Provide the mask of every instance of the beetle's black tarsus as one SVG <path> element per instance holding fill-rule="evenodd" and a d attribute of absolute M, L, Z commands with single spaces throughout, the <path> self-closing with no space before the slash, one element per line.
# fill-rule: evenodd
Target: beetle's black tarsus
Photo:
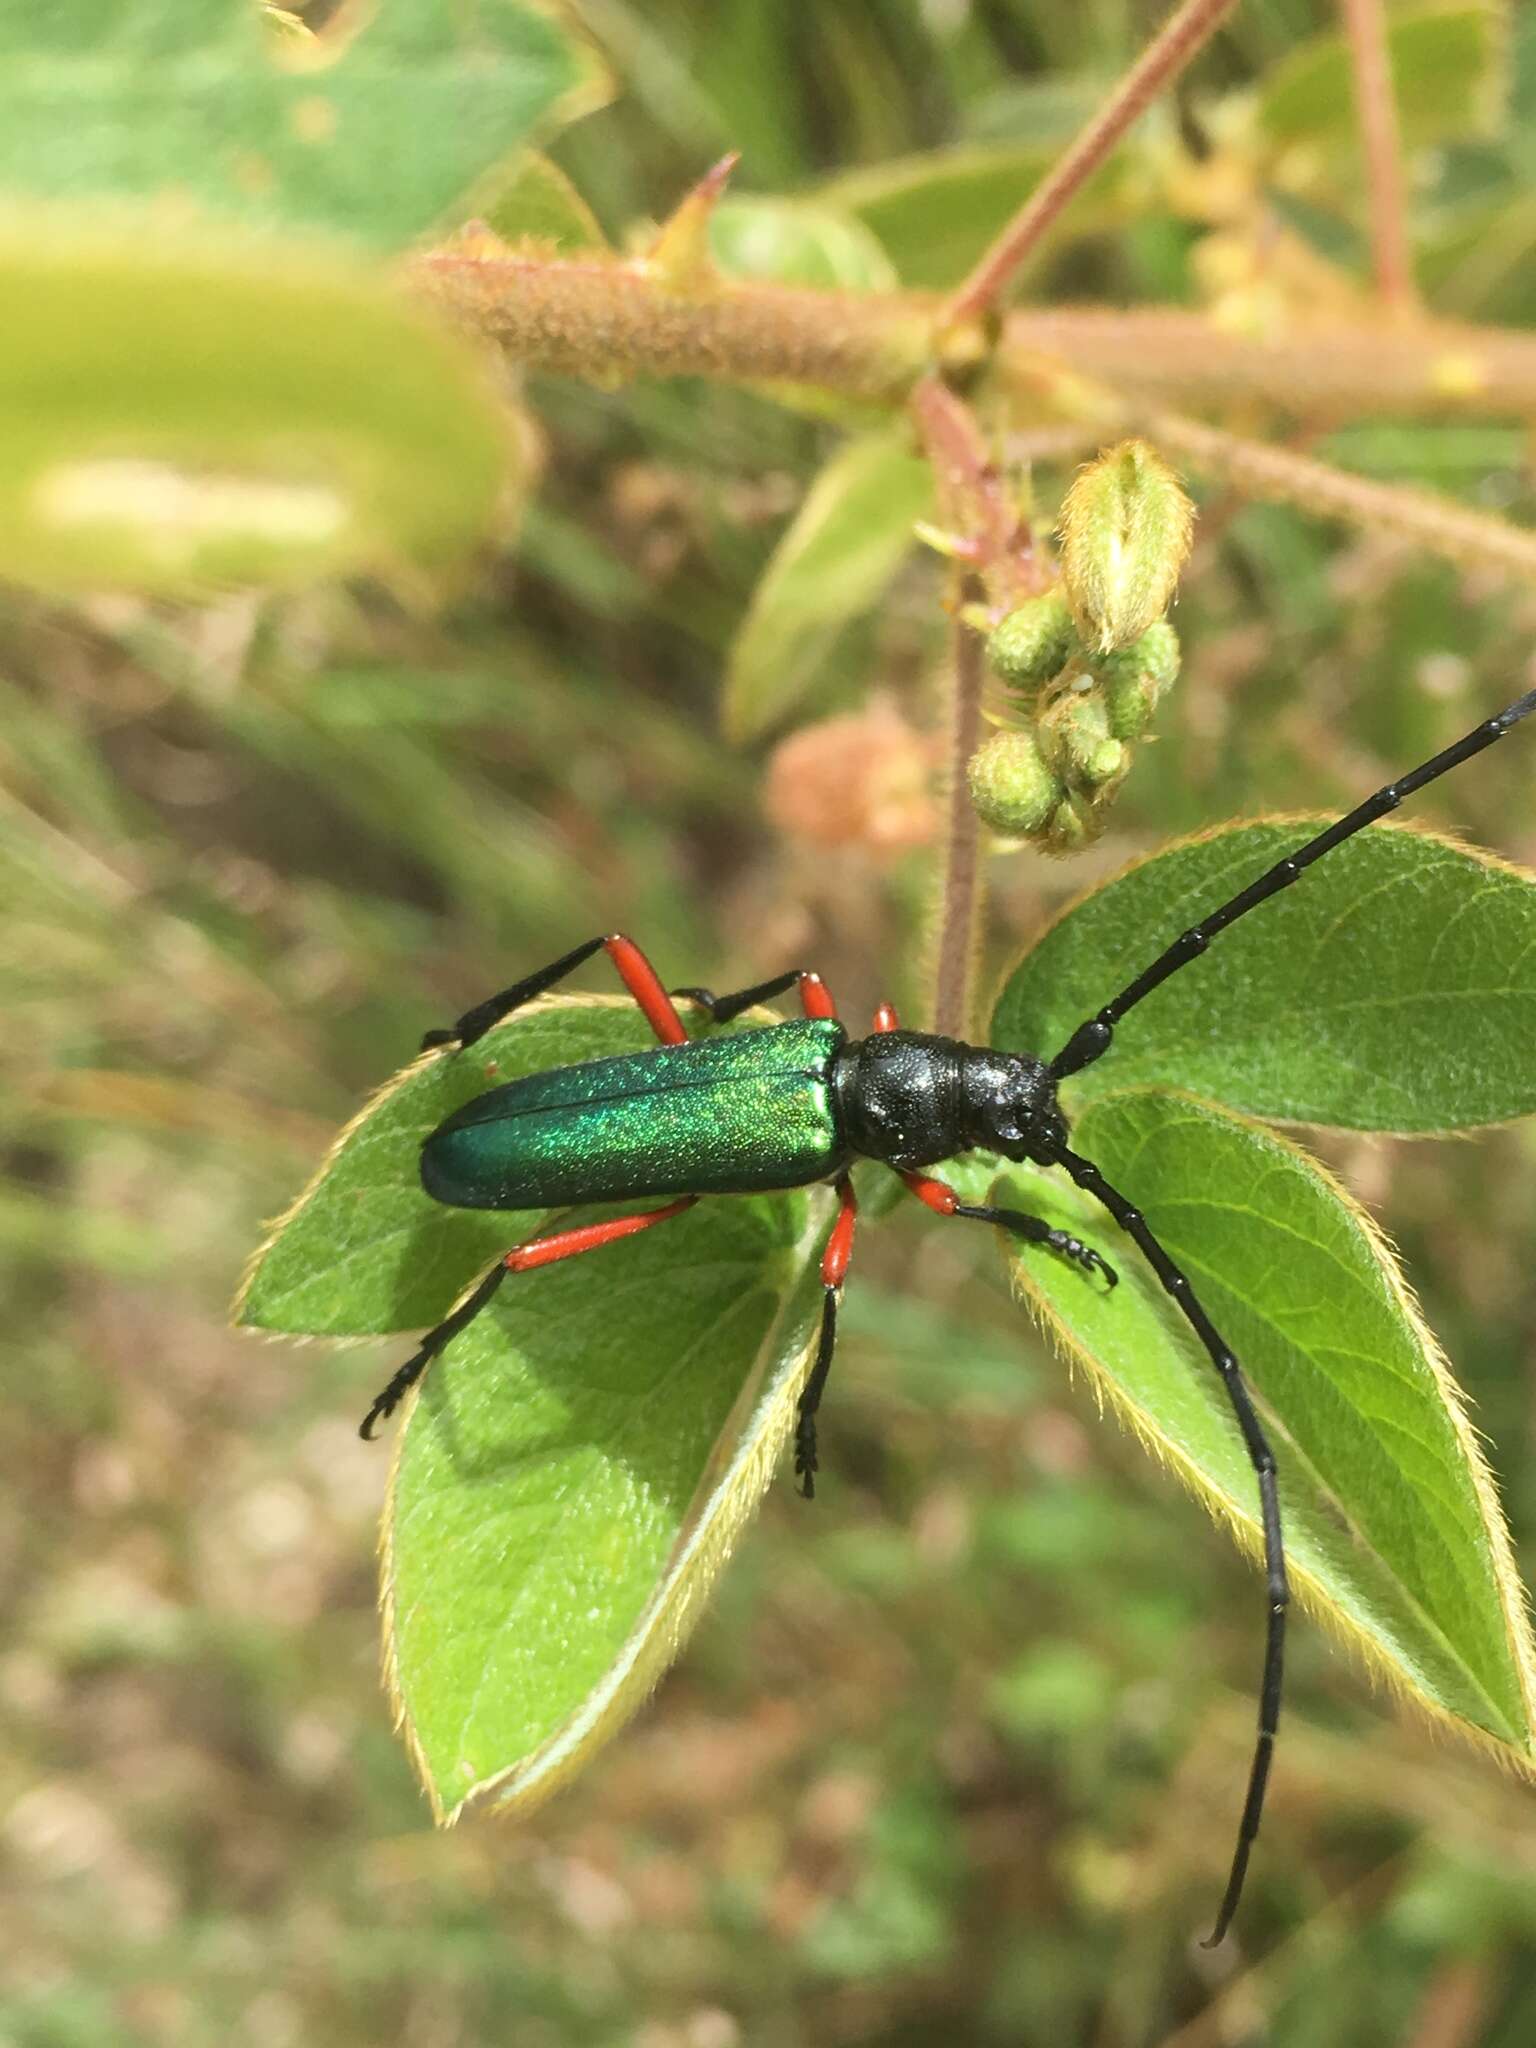
<path fill-rule="evenodd" d="M 838 1287 L 828 1285 L 824 1291 L 823 1311 L 816 1359 L 798 1403 L 796 1416 L 794 1469 L 803 1499 L 812 1500 L 815 1495 L 815 1475 L 818 1469 L 816 1414 L 822 1398 L 835 1351 L 838 1309 Z"/>
<path fill-rule="evenodd" d="M 1181 968 L 1200 956 L 1220 932 L 1300 879 L 1308 868 L 1366 827 L 1391 813 L 1407 798 L 1500 740 L 1509 730 L 1536 709 L 1536 690 L 1531 691 L 1413 770 L 1382 787 L 1298 849 L 1277 862 L 1238 893 L 1179 936 L 1155 960 L 1091 1018 L 1080 1025 L 1050 1062 L 1051 1075 L 1058 1081 L 1091 1065 L 1109 1049 L 1115 1027 L 1127 1012 Z"/>
<path fill-rule="evenodd" d="M 746 989 L 719 996 L 706 987 L 692 986 L 668 990 L 673 999 L 686 999 L 704 1009 L 715 1024 L 729 1023 L 755 1005 L 768 1002 L 786 993 L 804 979 L 807 970 L 792 969 Z"/>
<path fill-rule="evenodd" d="M 417 1350 L 395 1374 L 373 1402 L 358 1431 L 363 1440 L 372 1441 L 378 1424 L 390 1416 L 408 1391 L 421 1377 L 432 1361 L 488 1304 L 507 1275 L 505 1260 L 499 1260 L 468 1297 L 425 1337 Z"/>
<path fill-rule="evenodd" d="M 1096 1271 L 1102 1273 L 1111 1289 L 1118 1285 L 1118 1272 L 1099 1252 L 1071 1234 L 1049 1225 L 1042 1219 L 1031 1214 L 1007 1208 L 959 1203 L 952 1213 L 956 1216 L 991 1224 L 1027 1242 L 1040 1244 L 1077 1265 L 1090 1274 Z"/>
<path fill-rule="evenodd" d="M 1267 1609 L 1266 1645 L 1260 1696 L 1259 1727 L 1231 1870 L 1213 1932 L 1203 1946 L 1214 1947 L 1224 1938 L 1240 1900 L 1252 1845 L 1258 1834 L 1279 1719 L 1283 1674 L 1285 1619 L 1289 1596 L 1274 1458 L 1237 1360 L 1216 1329 L 1184 1273 L 1151 1230 L 1140 1210 L 1115 1188 L 1092 1162 L 1061 1146 L 1056 1157 L 1076 1184 L 1101 1203 L 1135 1242 L 1208 1353 L 1234 1413 L 1258 1484 L 1262 1520 Z"/>

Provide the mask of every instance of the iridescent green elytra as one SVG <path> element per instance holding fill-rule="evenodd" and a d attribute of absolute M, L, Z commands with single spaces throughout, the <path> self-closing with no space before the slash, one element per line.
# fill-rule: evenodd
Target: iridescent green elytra
<path fill-rule="evenodd" d="M 437 1200 L 464 1208 L 540 1208 L 659 1195 L 745 1193 L 780 1190 L 829 1178 L 845 1168 L 850 1156 L 833 1114 L 829 1069 L 847 1034 L 836 1020 L 806 1019 L 744 1033 L 605 1058 L 527 1076 L 473 1099 L 431 1136 L 422 1154 L 422 1185 Z"/>

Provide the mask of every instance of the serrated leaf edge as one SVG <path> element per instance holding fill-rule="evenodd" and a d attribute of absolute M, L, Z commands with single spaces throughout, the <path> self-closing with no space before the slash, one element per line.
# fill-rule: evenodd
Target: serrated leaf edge
<path fill-rule="evenodd" d="M 1249 1129 L 1280 1148 L 1323 1183 L 1357 1225 L 1422 1349 L 1469 1471 L 1482 1519 L 1510 1651 L 1525 1707 L 1527 1748 L 1523 1751 L 1450 1712 L 1387 1659 L 1378 1641 L 1351 1619 L 1304 1564 L 1291 1563 L 1291 1583 L 1299 1605 L 1352 1654 L 1370 1679 L 1438 1728 L 1468 1740 L 1522 1778 L 1536 1779 L 1536 1639 L 1532 1633 L 1530 1595 L 1519 1575 L 1493 1475 L 1467 1411 L 1467 1401 L 1382 1228 L 1323 1163 L 1303 1147 L 1265 1122 L 1187 1091 L 1140 1086 L 1097 1097 L 1095 1107 L 1139 1096 L 1184 1102 Z M 1106 1402 L 1123 1426 L 1225 1527 L 1246 1557 L 1260 1562 L 1264 1548 L 1257 1510 L 1229 1496 L 1161 1428 L 1077 1340 L 1038 1285 L 1021 1255 L 1006 1258 L 1012 1288 L 1070 1370 L 1082 1366 L 1102 1413 Z M 1191 1371 L 1210 1372 L 1208 1360 L 1190 1358 Z"/>
<path fill-rule="evenodd" d="M 996 1013 L 1011 980 L 1060 925 L 1099 894 L 1149 864 L 1193 846 L 1210 843 L 1241 830 L 1259 826 L 1322 830 L 1340 813 L 1268 812 L 1229 820 L 1162 843 L 1128 860 L 1117 870 L 1085 888 L 1056 908 L 1002 973 L 985 1008 L 991 1042 L 996 1042 Z M 1536 871 L 1460 837 L 1456 832 L 1415 820 L 1378 820 L 1366 830 L 1404 835 L 1464 855 L 1491 870 L 1536 888 Z M 1452 1126 L 1439 1130 L 1399 1132 L 1372 1125 L 1368 1135 L 1410 1142 L 1441 1139 L 1465 1132 L 1499 1128 L 1525 1120 L 1523 1114 L 1482 1123 Z M 1335 1124 L 1323 1126 L 1300 1119 L 1255 1119 L 1223 1103 L 1226 1112 L 1259 1123 L 1264 1129 L 1351 1128 Z M 1027 1048 L 1041 1057 L 1049 1057 L 1055 1048 Z M 1180 1093 L 1170 1086 L 1158 1092 Z M 1149 948 L 1147 964 L 1157 955 Z M 1116 992 L 1107 988 L 1105 1001 Z M 1205 915 L 1218 907 L 1214 901 Z"/>
<path fill-rule="evenodd" d="M 444 1046 L 419 1053 L 370 1094 L 358 1110 L 340 1127 L 320 1162 L 298 1194 L 276 1218 L 268 1222 L 264 1238 L 247 1259 L 230 1309 L 230 1327 L 263 1340 L 299 1344 L 322 1343 L 340 1348 L 380 1341 L 380 1332 L 349 1334 L 288 1332 L 242 1321 L 244 1308 L 263 1260 L 320 1190 L 343 1149 L 355 1134 L 417 1074 L 446 1058 L 455 1057 L 453 1048 Z M 561 1009 L 633 1009 L 633 999 L 620 995 L 574 993 L 557 995 L 545 993 L 523 1006 L 497 1030 L 512 1028 L 535 1015 Z M 519 1212 L 531 1216 L 539 1212 Z"/>
<path fill-rule="evenodd" d="M 500 1817 L 524 1816 L 563 1786 L 633 1716 L 683 1649 L 702 1613 L 707 1597 L 779 1461 L 816 1348 L 818 1324 L 813 1316 L 791 1358 L 784 1359 L 785 1338 L 804 1293 L 804 1279 L 829 1220 L 830 1194 L 811 1188 L 806 1229 L 783 1257 L 796 1271 L 718 1438 L 661 1578 L 604 1678 L 558 1729 L 530 1754 L 473 1786 L 451 1807 L 444 1804 L 400 1687 L 396 1650 L 393 1560 L 394 1510 L 401 1456 L 419 1389 L 409 1396 L 396 1437 L 380 1534 L 383 1680 L 398 1730 L 417 1772 L 438 1826 L 453 1826 L 467 1811 L 490 1805 Z"/>

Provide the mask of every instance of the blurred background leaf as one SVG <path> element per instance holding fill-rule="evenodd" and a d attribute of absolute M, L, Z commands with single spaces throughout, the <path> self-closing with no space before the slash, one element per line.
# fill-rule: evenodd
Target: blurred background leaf
<path fill-rule="evenodd" d="M 0 335 L 0 428 L 8 453 L 0 491 L 0 571 L 44 590 L 110 586 L 184 595 L 232 584 L 292 583 L 368 569 L 408 586 L 466 557 L 510 511 L 530 453 L 469 352 L 369 280 L 280 259 L 272 251 L 166 251 L 150 261 L 106 240 L 51 234 L 30 244 L 0 240 L 0 288 L 13 310 Z"/>
<path fill-rule="evenodd" d="M 782 721 L 816 684 L 821 663 L 843 629 L 874 605 L 915 543 L 914 524 L 933 508 L 932 474 L 900 430 L 850 439 L 826 465 L 807 494 L 753 594 L 751 604 L 729 655 L 722 715 L 727 734 L 739 740 L 754 738 Z"/>
<path fill-rule="evenodd" d="M 393 249 L 430 229 L 538 127 L 589 109 L 607 90 L 601 71 L 547 9 L 519 0 L 486 0 L 465 14 L 410 0 L 377 10 L 360 6 L 313 12 L 332 18 L 313 32 L 300 19 L 241 0 L 209 9 L 201 0 L 161 0 L 105 14 L 92 0 L 60 0 L 42 11 L 12 0 L 0 11 L 0 193 L 19 198 L 160 206 L 167 225 L 191 214 L 268 228 L 337 232 L 375 249 Z"/>

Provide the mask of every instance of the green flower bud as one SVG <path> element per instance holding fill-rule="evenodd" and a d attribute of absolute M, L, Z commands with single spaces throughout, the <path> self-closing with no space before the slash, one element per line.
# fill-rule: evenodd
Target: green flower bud
<path fill-rule="evenodd" d="M 1066 798 L 1052 813 L 1037 841 L 1042 851 L 1051 856 L 1061 858 L 1079 851 L 1097 835 L 1100 827 L 1072 798 Z"/>
<path fill-rule="evenodd" d="M 1180 652 L 1177 636 L 1167 621 L 1158 621 L 1132 645 L 1107 657 L 1094 666 L 1103 684 L 1111 732 L 1121 739 L 1136 739 L 1145 732 L 1160 700 L 1179 672 Z"/>
<path fill-rule="evenodd" d="M 987 653 L 992 668 L 1006 682 L 1017 687 L 1034 688 L 1052 679 L 1065 665 L 1077 646 L 1069 606 L 1059 589 L 1037 598 L 1029 600 L 1007 615 L 990 634 Z"/>
<path fill-rule="evenodd" d="M 1159 691 L 1166 689 L 1178 676 L 1181 664 L 1181 649 L 1176 631 L 1166 619 L 1159 619 L 1129 645 L 1093 662 L 1094 673 L 1107 681 L 1133 675 L 1145 676 L 1155 683 Z"/>
<path fill-rule="evenodd" d="M 1189 549 L 1193 507 L 1172 471 L 1147 443 L 1133 439 L 1108 450 L 1078 472 L 1062 507 L 1060 561 L 1063 587 L 1080 635 L 1089 648 L 1106 655 L 1139 639 L 1166 609 Z"/>
<path fill-rule="evenodd" d="M 1047 764 L 1032 734 L 1022 731 L 1004 729 L 987 740 L 970 760 L 967 773 L 973 806 L 985 825 L 1010 836 L 1032 836 L 1040 830 L 1063 795 L 1062 786 Z"/>
<path fill-rule="evenodd" d="M 1036 728 L 1043 754 L 1068 789 L 1095 794 L 1122 779 L 1130 762 L 1126 747 L 1111 731 L 1108 707 L 1101 689 L 1077 689 L 1061 695 L 1042 713 Z"/>

